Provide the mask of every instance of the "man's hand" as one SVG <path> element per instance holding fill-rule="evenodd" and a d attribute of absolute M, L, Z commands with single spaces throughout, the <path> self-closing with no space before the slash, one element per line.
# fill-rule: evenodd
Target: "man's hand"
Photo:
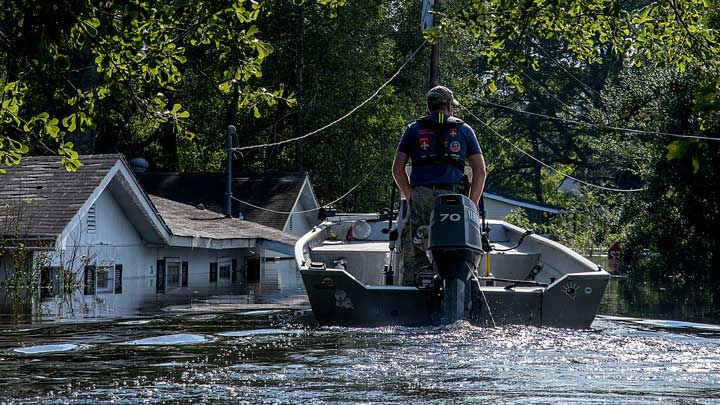
<path fill-rule="evenodd" d="M 410 199 L 412 189 L 411 188 L 407 175 L 405 171 L 405 167 L 409 159 L 409 155 L 405 153 L 401 152 L 397 152 L 393 163 L 392 170 L 393 177 L 401 193 L 401 196 L 408 200 Z"/>

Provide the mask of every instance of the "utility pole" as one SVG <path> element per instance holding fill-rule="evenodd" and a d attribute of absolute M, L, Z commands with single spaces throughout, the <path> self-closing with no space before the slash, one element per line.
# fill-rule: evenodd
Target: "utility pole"
<path fill-rule="evenodd" d="M 226 217 L 232 217 L 232 151 L 232 140 L 236 133 L 236 129 L 234 125 L 229 125 L 227 129 L 227 138 L 226 145 L 227 159 L 226 200 Z"/>
<path fill-rule="evenodd" d="M 430 61 L 430 88 L 440 85 L 440 72 L 439 68 L 440 64 L 440 45 L 439 40 L 432 46 Z M 432 15 L 433 26 L 435 27 L 439 24 L 437 24 L 439 18 L 437 14 Z M 440 5 L 441 0 L 434 0 L 432 5 L 432 9 L 434 9 Z"/>

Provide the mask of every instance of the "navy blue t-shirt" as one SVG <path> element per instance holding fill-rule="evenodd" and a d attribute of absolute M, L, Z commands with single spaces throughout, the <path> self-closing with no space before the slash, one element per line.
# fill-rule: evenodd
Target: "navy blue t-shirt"
<path fill-rule="evenodd" d="M 438 116 L 434 114 L 423 118 L 407 126 L 396 151 L 408 154 L 413 162 L 428 158 L 432 158 L 438 155 L 438 150 L 436 146 L 436 128 L 422 121 L 430 121 L 438 122 Z M 445 155 L 463 166 L 466 158 L 478 153 L 482 153 L 475 134 L 471 127 L 455 117 L 448 117 L 447 122 L 454 125 L 443 126 Z M 459 168 L 447 163 L 413 165 L 409 183 L 413 186 L 440 184 L 460 184 L 464 173 Z"/>

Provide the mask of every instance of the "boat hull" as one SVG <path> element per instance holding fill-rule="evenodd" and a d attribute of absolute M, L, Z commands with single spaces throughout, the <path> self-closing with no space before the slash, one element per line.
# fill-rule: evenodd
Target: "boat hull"
<path fill-rule="evenodd" d="M 362 327 L 373 327 L 393 325 L 404 326 L 428 326 L 441 324 L 441 296 L 439 291 L 397 286 L 368 286 L 361 283 L 344 270 L 333 269 L 313 270 L 301 270 L 302 276 L 315 317 L 320 325 L 332 325 Z M 596 314 L 608 280 L 607 273 L 570 273 L 547 287 L 480 287 L 481 294 L 473 303 L 478 306 L 469 321 L 482 326 L 504 325 L 511 324 L 580 329 L 589 328 Z"/>

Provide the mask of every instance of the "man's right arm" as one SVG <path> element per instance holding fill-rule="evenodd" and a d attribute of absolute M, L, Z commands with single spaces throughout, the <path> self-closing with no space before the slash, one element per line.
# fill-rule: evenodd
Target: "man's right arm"
<path fill-rule="evenodd" d="M 468 157 L 469 162 L 472 170 L 473 176 L 471 185 L 471 189 L 469 197 L 476 205 L 479 205 L 479 201 L 482 195 L 485 183 L 487 173 L 484 158 L 482 153 L 477 153 Z"/>
<path fill-rule="evenodd" d="M 392 172 L 394 179 L 404 198 L 409 199 L 411 194 L 411 188 L 405 169 L 405 167 L 409 159 L 409 155 L 403 152 L 398 151 L 395 157 L 392 168 Z"/>

